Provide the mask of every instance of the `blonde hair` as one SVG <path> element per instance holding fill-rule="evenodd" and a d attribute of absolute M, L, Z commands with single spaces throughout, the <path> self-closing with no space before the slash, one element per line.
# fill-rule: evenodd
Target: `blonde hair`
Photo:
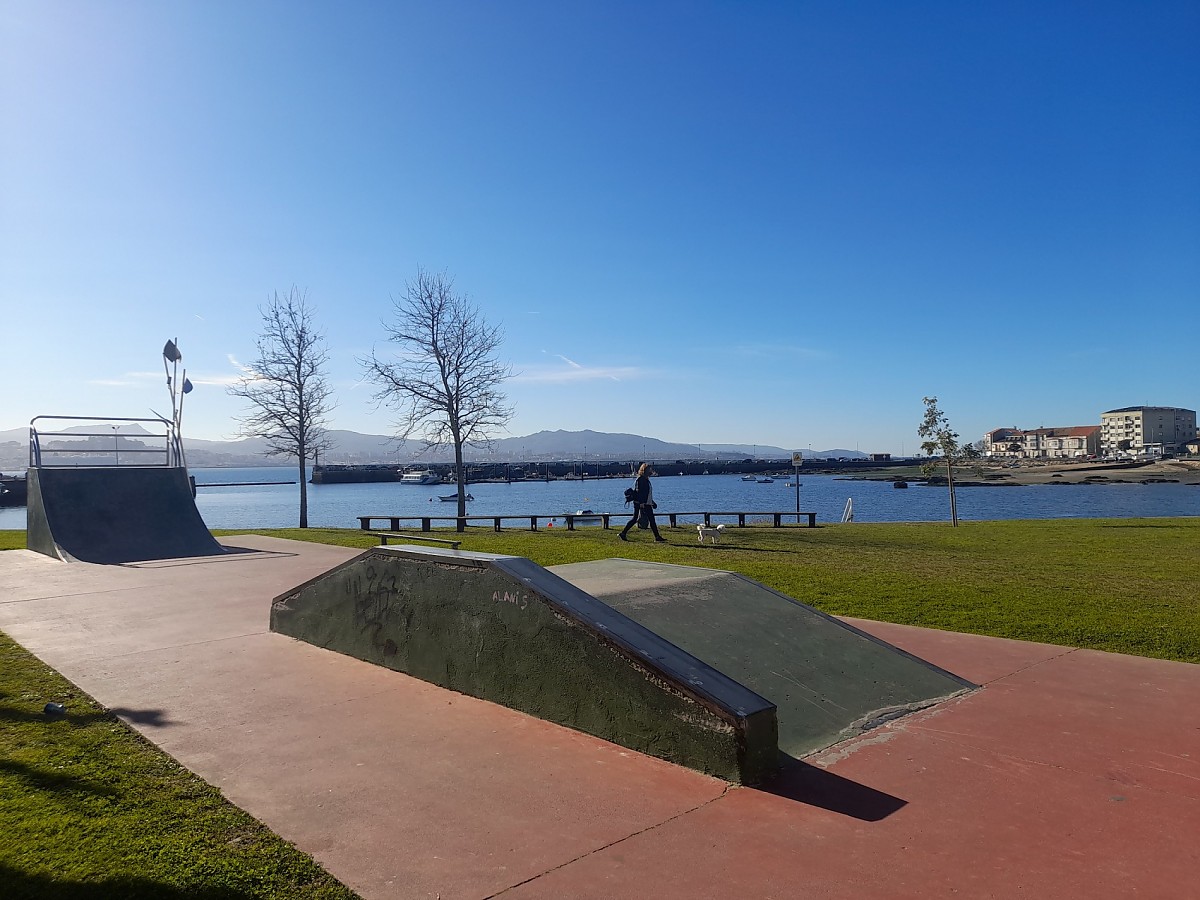
<path fill-rule="evenodd" d="M 642 463 L 639 468 L 637 473 L 637 477 L 647 476 L 651 470 L 651 467 L 649 463 Z"/>

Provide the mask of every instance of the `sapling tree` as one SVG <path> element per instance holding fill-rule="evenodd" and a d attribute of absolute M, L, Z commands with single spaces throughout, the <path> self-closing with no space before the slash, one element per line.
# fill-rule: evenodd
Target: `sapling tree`
<path fill-rule="evenodd" d="M 923 438 L 921 449 L 930 458 L 921 467 L 927 476 L 941 465 L 945 465 L 949 494 L 952 525 L 956 527 L 958 523 L 954 479 L 954 467 L 964 462 L 978 458 L 978 451 L 971 443 L 959 444 L 959 434 L 953 431 L 945 414 L 939 409 L 937 397 L 924 397 L 925 412 L 923 420 L 918 429 L 918 435 Z"/>

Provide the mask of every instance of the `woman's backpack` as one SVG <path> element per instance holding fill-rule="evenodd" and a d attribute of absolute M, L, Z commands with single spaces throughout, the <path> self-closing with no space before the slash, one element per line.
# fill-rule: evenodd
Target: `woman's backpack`
<path fill-rule="evenodd" d="M 631 487 L 624 490 L 624 501 L 626 505 L 636 500 L 636 489 Z"/>

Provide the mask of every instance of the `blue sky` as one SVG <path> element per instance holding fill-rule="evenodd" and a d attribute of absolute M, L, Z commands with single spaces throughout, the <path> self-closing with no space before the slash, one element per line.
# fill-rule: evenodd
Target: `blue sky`
<path fill-rule="evenodd" d="M 386 434 L 391 418 L 373 408 L 356 359 L 382 343 L 381 321 L 418 267 L 446 271 L 506 334 L 503 356 L 514 365 L 512 435 L 556 428 L 630 432 L 676 441 L 914 452 L 924 395 L 936 394 L 957 430 L 973 440 L 992 427 L 1097 424 L 1101 410 L 1140 403 L 1197 407 L 1200 309 L 1200 5 L 1190 3 L 554 2 L 0 2 L 0 429 L 20 426 L 37 414 L 140 415 L 167 405 L 159 352 L 166 338 L 177 337 L 192 381 L 184 432 L 211 439 L 234 437 L 239 406 L 223 389 L 253 355 L 261 303 L 294 284 L 307 291 L 327 336 L 337 427 Z"/>

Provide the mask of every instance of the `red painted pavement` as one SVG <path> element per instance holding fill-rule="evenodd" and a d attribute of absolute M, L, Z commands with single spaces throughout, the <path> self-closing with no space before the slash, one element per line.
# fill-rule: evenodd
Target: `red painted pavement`
<path fill-rule="evenodd" d="M 1200 894 L 1200 666 L 860 621 L 853 624 L 985 687 L 797 763 L 765 790 L 739 788 L 538 720 L 272 634 L 266 630 L 270 597 L 353 554 L 342 549 L 241 536 L 228 540 L 269 552 L 211 561 L 115 568 L 61 563 L 21 550 L 0 554 L 0 627 L 281 835 L 293 841 L 366 897 L 995 897 L 1188 897 Z"/>

